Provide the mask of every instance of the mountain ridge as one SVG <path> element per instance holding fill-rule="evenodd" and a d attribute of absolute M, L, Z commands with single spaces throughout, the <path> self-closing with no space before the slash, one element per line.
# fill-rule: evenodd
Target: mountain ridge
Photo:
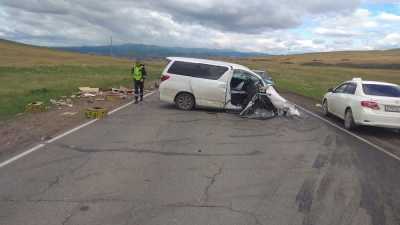
<path fill-rule="evenodd" d="M 132 43 L 117 45 L 111 47 L 111 46 L 102 45 L 98 46 L 82 46 L 60 47 L 55 47 L 55 49 L 66 51 L 75 52 L 86 54 L 90 54 L 107 56 L 111 55 L 115 57 L 132 58 L 164 58 L 170 56 L 193 57 L 236 57 L 241 58 L 245 57 L 266 56 L 270 56 L 269 54 L 256 52 L 248 52 L 223 49 L 197 48 L 173 47 L 169 47 L 154 45 L 138 44 Z"/>

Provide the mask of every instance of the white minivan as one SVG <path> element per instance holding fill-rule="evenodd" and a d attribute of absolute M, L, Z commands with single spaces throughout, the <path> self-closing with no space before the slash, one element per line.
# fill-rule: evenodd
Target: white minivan
<path fill-rule="evenodd" d="M 249 96 L 248 89 L 248 85 L 258 85 L 265 86 L 269 85 L 269 80 L 261 75 L 256 73 L 244 66 L 236 64 L 218 61 L 200 59 L 173 57 L 168 57 L 169 62 L 161 76 L 161 81 L 159 89 L 160 93 L 160 100 L 166 102 L 174 104 L 179 108 L 183 110 L 191 110 L 196 106 L 223 109 L 241 109 Z"/>

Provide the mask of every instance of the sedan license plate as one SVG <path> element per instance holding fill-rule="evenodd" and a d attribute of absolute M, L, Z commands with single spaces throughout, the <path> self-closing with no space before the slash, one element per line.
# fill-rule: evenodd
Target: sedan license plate
<path fill-rule="evenodd" d="M 388 112 L 399 112 L 400 114 L 400 106 L 394 106 L 386 105 L 385 107 L 385 111 Z"/>

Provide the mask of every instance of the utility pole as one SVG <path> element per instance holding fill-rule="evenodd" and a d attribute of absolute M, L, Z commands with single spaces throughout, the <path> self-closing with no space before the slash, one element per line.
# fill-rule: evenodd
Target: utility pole
<path fill-rule="evenodd" d="M 110 57 L 113 57 L 113 40 L 111 35 L 110 40 Z"/>

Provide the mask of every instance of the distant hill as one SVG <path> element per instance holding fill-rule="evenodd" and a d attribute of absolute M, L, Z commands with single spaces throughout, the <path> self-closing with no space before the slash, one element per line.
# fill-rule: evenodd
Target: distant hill
<path fill-rule="evenodd" d="M 396 48 L 398 49 L 391 49 L 387 51 L 397 52 L 400 52 L 400 48 Z"/>
<path fill-rule="evenodd" d="M 170 56 L 193 57 L 241 57 L 269 56 L 266 54 L 254 52 L 244 52 L 229 50 L 212 49 L 202 48 L 192 48 L 170 47 L 165 47 L 152 45 L 134 44 L 123 44 L 123 45 L 112 46 L 112 54 L 114 57 L 135 58 L 164 58 Z M 57 47 L 56 49 L 67 51 L 89 54 L 101 55 L 106 56 L 111 56 L 111 51 L 110 46 L 78 46 L 74 47 Z"/>
<path fill-rule="evenodd" d="M 345 68 L 368 69 L 400 70 L 400 49 L 392 49 L 390 50 L 382 50 L 360 51 L 345 51 L 310 53 L 291 55 L 268 57 L 256 57 L 250 60 L 264 62 L 273 62 L 285 65 L 299 65 L 313 67 L 338 67 Z M 361 73 L 357 76 L 361 76 Z"/>
<path fill-rule="evenodd" d="M 24 44 L 8 40 L 0 39 L 0 66 L 23 66 L 46 65 L 57 65 L 61 64 L 66 65 L 94 65 L 127 64 L 128 60 L 117 59 L 109 57 L 99 56 L 92 56 L 84 54 L 80 54 L 71 52 L 62 51 L 46 47 L 42 47 Z"/>

